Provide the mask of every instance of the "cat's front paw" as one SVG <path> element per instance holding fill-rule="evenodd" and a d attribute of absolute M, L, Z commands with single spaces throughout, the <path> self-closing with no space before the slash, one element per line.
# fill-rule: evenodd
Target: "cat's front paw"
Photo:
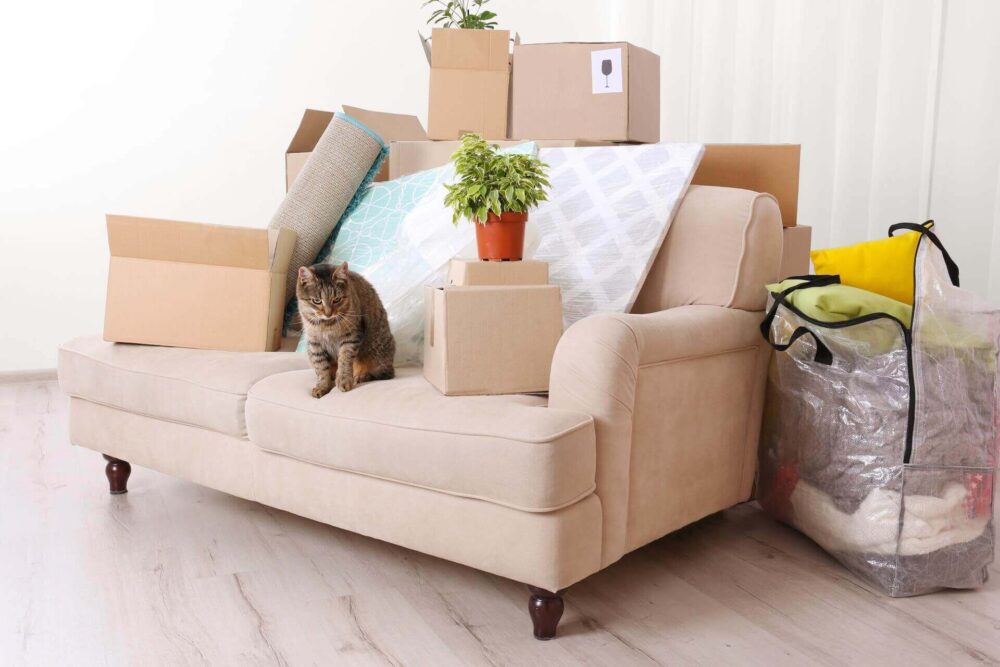
<path fill-rule="evenodd" d="M 355 379 L 352 374 L 348 374 L 337 378 L 336 386 L 340 391 L 345 392 L 352 390 L 356 385 Z"/>
<path fill-rule="evenodd" d="M 332 388 L 329 384 L 318 384 L 312 389 L 311 393 L 314 398 L 320 398 L 324 396 L 330 392 Z"/>

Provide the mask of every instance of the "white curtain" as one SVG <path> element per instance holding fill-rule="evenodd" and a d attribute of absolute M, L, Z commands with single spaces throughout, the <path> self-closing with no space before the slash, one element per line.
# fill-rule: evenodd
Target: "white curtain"
<path fill-rule="evenodd" d="M 883 236 L 890 222 L 936 219 L 943 238 L 962 268 L 963 284 L 1000 304 L 1000 37 L 1000 3 L 995 0 L 609 0 L 603 7 L 607 39 L 624 39 L 658 52 L 661 56 L 663 140 L 717 142 L 793 142 L 803 146 L 798 222 L 814 226 L 814 247 L 840 245 Z"/>

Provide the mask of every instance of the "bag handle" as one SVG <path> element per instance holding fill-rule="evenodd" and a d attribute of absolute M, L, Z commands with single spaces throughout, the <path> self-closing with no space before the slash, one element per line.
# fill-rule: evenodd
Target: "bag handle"
<path fill-rule="evenodd" d="M 896 223 L 890 226 L 888 232 L 889 237 L 894 236 L 895 232 L 899 230 L 915 231 L 927 237 L 938 249 L 941 253 L 948 271 L 951 282 L 956 287 L 960 287 L 959 272 L 959 268 L 945 248 L 939 238 L 930 228 L 934 224 L 932 219 L 920 224 L 906 222 Z"/>
<path fill-rule="evenodd" d="M 786 279 L 800 279 L 804 282 L 793 285 L 778 293 L 772 293 L 774 302 L 760 325 L 760 330 L 763 337 L 773 349 L 779 352 L 787 351 L 800 337 L 809 334 L 813 339 L 816 346 L 814 361 L 826 365 L 831 365 L 833 358 L 830 350 L 814 331 L 804 326 L 797 327 L 792 333 L 787 343 L 780 344 L 771 340 L 770 331 L 779 306 L 783 304 L 787 305 L 786 297 L 793 292 L 802 289 L 817 287 L 840 283 L 840 275 L 815 275 L 813 276 L 794 276 Z"/>

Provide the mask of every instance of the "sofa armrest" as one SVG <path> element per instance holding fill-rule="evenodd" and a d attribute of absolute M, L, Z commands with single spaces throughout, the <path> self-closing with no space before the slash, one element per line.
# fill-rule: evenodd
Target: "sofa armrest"
<path fill-rule="evenodd" d="M 601 499 L 604 515 L 603 567 L 619 558 L 627 551 L 632 432 L 640 369 L 697 359 L 714 355 L 760 348 L 761 342 L 758 326 L 763 314 L 709 305 L 688 305 L 648 314 L 601 313 L 578 321 L 566 331 L 556 349 L 552 367 L 549 397 L 549 407 L 576 410 L 593 416 L 597 435 L 597 494 Z M 663 410 L 671 410 L 671 405 L 663 405 Z"/>

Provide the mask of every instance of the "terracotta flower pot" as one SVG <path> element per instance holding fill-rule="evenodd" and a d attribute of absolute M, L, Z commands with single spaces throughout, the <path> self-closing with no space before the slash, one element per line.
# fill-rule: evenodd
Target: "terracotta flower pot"
<path fill-rule="evenodd" d="M 500 261 L 521 260 L 523 256 L 525 228 L 528 217 L 528 212 L 504 212 L 499 216 L 490 212 L 485 224 L 480 224 L 477 219 L 475 226 L 479 259 L 489 261 Z"/>

